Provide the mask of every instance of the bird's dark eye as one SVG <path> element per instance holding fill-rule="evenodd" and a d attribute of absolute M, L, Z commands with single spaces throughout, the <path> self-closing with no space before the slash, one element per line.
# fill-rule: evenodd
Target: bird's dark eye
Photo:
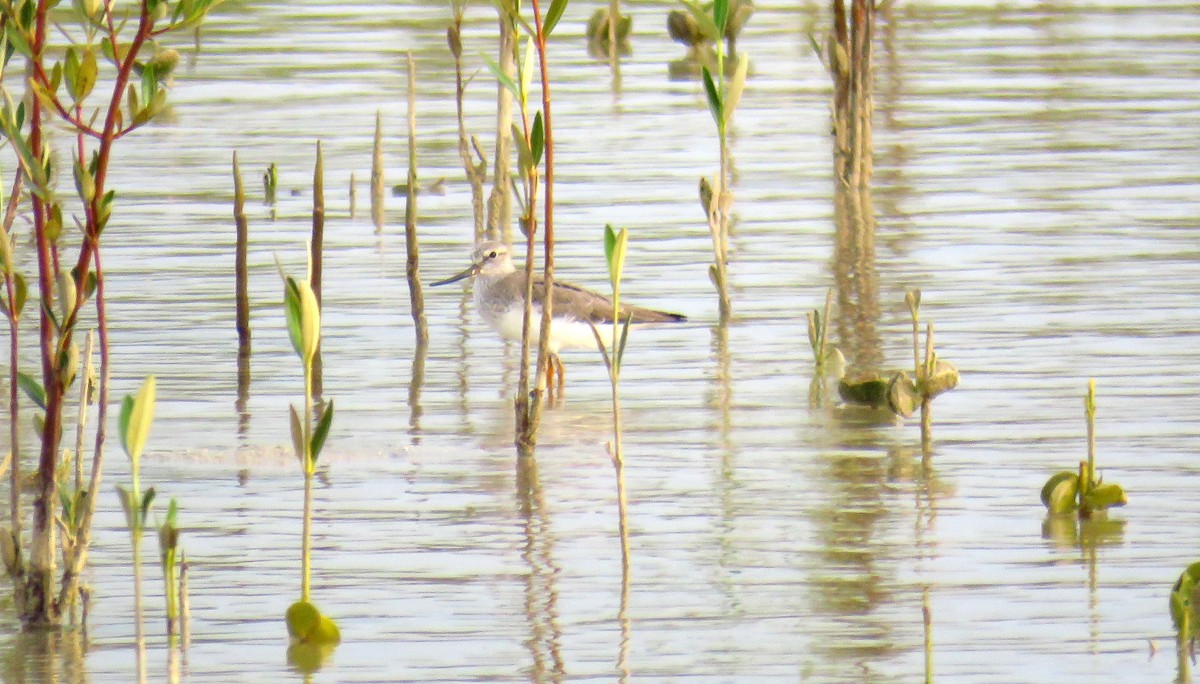
<path fill-rule="evenodd" d="M 488 255 L 489 260 L 490 259 L 495 259 L 498 255 L 497 251 L 491 251 Z"/>

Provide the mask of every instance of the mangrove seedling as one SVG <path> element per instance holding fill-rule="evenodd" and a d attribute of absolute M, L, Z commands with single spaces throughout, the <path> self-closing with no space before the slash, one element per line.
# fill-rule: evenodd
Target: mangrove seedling
<path fill-rule="evenodd" d="M 604 244 L 606 260 L 612 288 L 612 301 L 613 317 L 611 333 L 607 345 L 598 327 L 593 324 L 592 329 L 600 352 L 605 362 L 610 382 L 614 437 L 609 446 L 610 455 L 617 473 L 618 502 L 620 511 L 623 548 L 627 555 L 624 512 L 625 508 L 619 391 L 620 372 L 632 315 L 624 321 L 620 320 L 620 281 L 622 276 L 628 237 L 628 229 L 615 230 L 611 224 L 605 226 Z"/>
<path fill-rule="evenodd" d="M 180 582 L 177 578 L 179 564 L 177 560 L 180 533 L 177 522 L 178 508 L 176 498 L 171 498 L 166 518 L 157 528 L 160 551 L 160 560 L 164 582 L 164 593 L 166 604 L 166 617 L 168 641 L 169 647 L 174 648 L 179 630 L 180 600 Z"/>
<path fill-rule="evenodd" d="M 808 336 L 814 362 L 814 375 L 810 384 L 809 397 L 810 405 L 817 407 L 823 405 L 827 389 L 827 377 L 840 379 L 845 375 L 846 359 L 838 348 L 828 344 L 828 326 L 832 308 L 833 292 L 831 288 L 827 293 L 824 309 L 814 309 L 807 314 Z"/>
<path fill-rule="evenodd" d="M 611 335 L 607 346 L 597 327 L 592 324 L 592 330 L 607 369 L 610 381 L 613 418 L 613 441 L 606 445 L 615 470 L 618 510 L 618 527 L 622 556 L 622 584 L 619 613 L 623 644 L 628 643 L 630 626 L 628 618 L 628 609 L 631 565 L 629 543 L 626 488 L 624 480 L 621 417 L 619 394 L 620 372 L 632 316 L 632 312 L 624 321 L 620 321 L 620 283 L 623 271 L 629 233 L 624 227 L 617 231 L 610 224 L 605 226 L 604 241 L 605 256 L 612 289 L 612 307 L 613 315 Z M 623 645 L 618 660 L 619 665 L 625 673 L 627 652 Z"/>
<path fill-rule="evenodd" d="M 278 173 L 277 165 L 271 162 L 264 173 L 262 178 L 264 190 L 264 204 L 274 207 L 277 201 Z"/>
<path fill-rule="evenodd" d="M 531 387 L 528 369 L 533 339 L 532 335 L 534 244 L 538 224 L 535 213 L 535 202 L 539 185 L 543 193 L 543 264 L 542 275 L 545 291 L 552 292 L 554 287 L 554 147 L 549 66 L 547 52 L 547 41 L 566 9 L 569 0 L 552 0 L 543 15 L 541 0 L 531 0 L 532 23 L 521 16 L 519 2 L 497 2 L 504 19 L 523 28 L 529 36 L 524 63 L 520 67 L 520 76 L 515 80 L 499 65 L 488 59 L 488 67 L 504 89 L 513 94 L 519 102 L 520 125 L 512 124 L 521 174 L 521 186 L 517 200 L 523 200 L 521 226 L 526 238 L 526 281 L 522 320 L 522 336 L 517 395 L 515 399 L 515 445 L 522 456 L 532 454 L 543 407 L 543 394 L 540 383 Z M 549 376 L 553 371 L 553 362 L 549 348 L 553 297 L 543 304 L 537 344 L 537 378 L 547 377 L 546 388 L 554 386 Z M 535 57 L 540 70 L 541 106 L 531 119 L 529 111 L 532 70 Z"/>
<path fill-rule="evenodd" d="M 715 13 L 715 1 L 702 5 L 698 3 L 685 1 L 686 10 L 673 10 L 668 13 L 667 21 L 668 33 L 672 39 L 688 47 L 690 59 L 698 57 L 701 50 L 714 42 L 714 34 L 706 29 L 705 16 Z M 736 42 L 742 30 L 754 11 L 753 0 L 732 0 L 727 3 L 726 13 L 728 17 L 723 32 L 728 53 L 731 57 L 736 54 Z"/>
<path fill-rule="evenodd" d="M 7 556 L 15 609 L 25 628 L 58 627 L 79 594 L 101 474 L 110 378 L 108 327 L 102 260 L 103 233 L 118 203 L 109 179 L 115 175 L 112 166 L 117 142 L 154 120 L 167 109 L 169 89 L 163 85 L 174 68 L 179 53 L 165 45 L 171 32 L 194 31 L 218 0 L 107 2 L 89 0 L 59 7 L 57 2 L 4 2 L 1 65 L 6 72 L 22 76 L 0 83 L 0 135 L 19 172 L 6 208 L 5 240 L 17 205 L 26 206 L 36 263 L 27 286 L 18 280 L 9 262 L 10 243 L 3 248 L 4 298 L 10 321 L 14 323 L 23 299 L 37 297 L 37 384 L 41 393 L 37 490 L 28 506 L 22 507 L 19 486 L 9 491 L 11 528 L 0 531 Z M 78 357 L 73 336 L 89 302 L 93 303 L 100 361 L 95 438 L 87 490 L 69 551 L 60 571 L 57 554 L 66 549 L 57 542 L 59 496 L 57 478 L 65 417 L 65 399 Z M 22 458 L 13 457 L 11 477 L 17 483 Z M 10 354 L 18 350 L 17 329 L 12 327 Z M 64 142 L 57 154 L 51 145 L 56 139 Z M 17 425 L 15 403 L 9 414 Z M 21 201 L 21 182 L 29 192 Z"/>
<path fill-rule="evenodd" d="M 1109 508 L 1122 506 L 1127 503 L 1127 496 L 1119 484 L 1105 482 L 1096 474 L 1095 455 L 1095 379 L 1089 381 L 1084 403 L 1087 424 L 1088 460 L 1080 462 L 1078 472 L 1062 471 L 1051 476 L 1041 490 L 1041 500 L 1051 514 L 1059 514 L 1077 511 L 1081 519 L 1089 518 L 1095 513 L 1105 511 Z"/>
<path fill-rule="evenodd" d="M 886 378 L 878 373 L 859 373 L 841 380 L 838 387 L 839 395 L 847 402 L 888 408 L 897 415 L 908 419 L 920 406 L 922 415 L 922 430 L 923 442 L 928 442 L 931 430 L 931 403 L 934 398 L 956 387 L 959 381 L 959 373 L 953 365 L 938 358 L 934 349 L 933 324 L 927 324 L 924 352 L 922 357 L 919 330 L 919 310 L 921 295 L 919 288 L 906 292 L 906 301 L 912 321 L 914 365 L 914 374 L 912 378 L 903 370 L 890 372 Z"/>
<path fill-rule="evenodd" d="M 629 39 L 631 31 L 632 18 L 628 15 L 620 14 L 618 0 L 613 0 L 609 6 L 596 9 L 588 21 L 585 32 L 588 42 L 589 54 L 596 56 L 603 56 L 612 54 L 627 55 L 632 51 Z M 615 53 L 611 52 L 615 46 Z"/>
<path fill-rule="evenodd" d="M 831 288 L 827 293 L 824 309 L 813 309 L 807 314 L 808 330 L 808 337 L 814 360 L 814 370 L 818 378 L 831 377 L 841 378 L 844 374 L 846 361 L 844 356 L 838 348 L 828 344 L 828 327 L 832 308 L 833 292 Z"/>
<path fill-rule="evenodd" d="M 1197 627 L 1200 623 L 1200 562 L 1195 562 L 1190 565 L 1182 572 L 1173 587 L 1169 599 L 1169 606 L 1172 620 L 1176 630 L 1178 640 L 1181 645 L 1194 643 L 1197 633 Z"/>
<path fill-rule="evenodd" d="M 322 614 L 310 600 L 312 489 L 317 463 L 333 418 L 333 401 L 325 403 L 314 425 L 313 388 L 313 363 L 320 341 L 320 307 L 310 283 L 311 277 L 301 280 L 285 275 L 279 266 L 279 273 L 284 282 L 284 305 L 289 336 L 294 350 L 302 361 L 304 380 L 304 402 L 303 419 L 294 405 L 290 406 L 291 437 L 295 453 L 301 464 L 304 478 L 304 502 L 302 527 L 301 574 L 301 598 L 287 609 L 286 622 L 292 643 L 297 645 L 332 646 L 340 642 L 340 632 L 335 622 Z"/>
<path fill-rule="evenodd" d="M 738 61 L 732 79 L 726 84 L 724 51 L 718 42 L 716 57 L 716 78 L 706 64 L 702 69 L 702 79 L 708 105 L 716 125 L 719 145 L 719 171 L 713 182 L 700 178 L 700 200 L 707 219 L 713 244 L 714 263 L 710 265 L 709 276 L 718 292 L 720 319 L 726 322 L 731 314 L 727 267 L 729 235 L 733 195 L 729 188 L 729 171 L 730 155 L 728 143 L 728 128 L 743 91 L 747 75 L 749 60 L 744 54 Z M 716 43 L 728 27 L 730 6 L 728 0 L 716 0 L 707 9 L 694 2 L 685 2 L 686 7 L 704 35 Z"/>
<path fill-rule="evenodd" d="M 156 492 L 152 486 L 143 493 L 140 486 L 140 458 L 148 437 L 154 414 L 156 395 L 156 378 L 151 375 L 146 378 L 136 395 L 128 395 L 124 398 L 119 416 L 119 434 L 122 445 L 130 461 L 131 487 L 116 486 L 131 537 L 132 547 L 135 625 L 135 639 L 138 646 L 138 661 L 139 681 L 144 681 L 144 630 L 142 622 L 141 561 L 141 543 L 149 512 Z"/>

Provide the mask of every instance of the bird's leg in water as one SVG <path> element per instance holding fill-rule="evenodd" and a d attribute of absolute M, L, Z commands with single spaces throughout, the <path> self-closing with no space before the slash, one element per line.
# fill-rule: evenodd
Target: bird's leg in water
<path fill-rule="evenodd" d="M 558 377 L 557 380 L 557 395 L 560 400 L 562 399 L 565 393 L 565 368 L 561 359 L 556 353 L 551 356 L 551 361 L 556 368 Z"/>

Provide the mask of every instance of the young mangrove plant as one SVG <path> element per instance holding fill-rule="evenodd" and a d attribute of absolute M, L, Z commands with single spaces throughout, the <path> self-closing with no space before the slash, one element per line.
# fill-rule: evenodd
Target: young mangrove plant
<path fill-rule="evenodd" d="M 604 241 L 605 256 L 612 289 L 612 304 L 613 318 L 610 340 L 607 346 L 598 328 L 591 326 L 599 349 L 604 360 L 610 381 L 613 422 L 613 440 L 606 445 L 615 470 L 618 510 L 618 526 L 622 557 L 622 587 L 619 614 L 619 621 L 622 634 L 622 647 L 618 661 L 622 672 L 627 672 L 627 645 L 630 641 L 628 611 L 631 566 L 628 531 L 627 502 L 623 466 L 622 430 L 619 388 L 620 375 L 632 314 L 624 321 L 620 320 L 620 283 L 623 271 L 629 233 L 624 227 L 617 231 L 610 224 L 605 226 Z"/>
<path fill-rule="evenodd" d="M 1098 513 L 1104 513 L 1108 508 L 1123 506 L 1128 500 L 1124 491 L 1117 483 L 1106 483 L 1096 474 L 1095 455 L 1095 379 L 1089 381 L 1084 403 L 1087 426 L 1087 461 L 1081 461 L 1077 472 L 1062 471 L 1050 477 L 1041 490 L 1041 500 L 1051 514 L 1077 512 L 1080 519 L 1087 519 Z"/>
<path fill-rule="evenodd" d="M 464 104 L 466 84 L 463 75 L 462 44 L 462 25 L 465 8 L 465 0 L 451 0 L 452 22 L 447 30 L 447 42 L 455 64 L 456 108 L 458 135 L 458 153 L 471 189 L 472 205 L 474 219 L 473 242 L 477 245 L 485 239 L 485 226 L 484 193 L 483 186 L 487 179 L 487 162 L 476 138 L 467 134 L 464 112 Z M 502 86 L 498 89 L 511 99 L 511 93 Z M 478 158 L 478 162 L 474 161 L 471 156 L 472 148 Z M 509 123 L 512 113 L 504 122 Z M 500 239 L 498 234 L 491 239 Z M 505 126 L 504 133 L 509 130 Z"/>
<path fill-rule="evenodd" d="M 720 320 L 727 321 L 732 313 L 728 282 L 728 249 L 733 196 L 730 184 L 728 128 L 744 88 L 749 61 L 745 54 L 739 59 L 732 79 L 727 84 L 725 73 L 725 55 L 719 40 L 727 29 L 729 18 L 729 0 L 715 0 L 708 9 L 692 1 L 684 2 L 703 35 L 717 44 L 715 76 L 706 64 L 701 68 L 702 79 L 709 108 L 716 124 L 719 148 L 719 172 L 712 182 L 702 177 L 700 181 L 700 201 L 707 220 L 713 245 L 714 264 L 710 265 L 709 276 L 718 292 Z"/>
<path fill-rule="evenodd" d="M 312 602 L 310 596 L 312 492 L 317 462 L 332 421 L 334 408 L 332 400 L 325 402 L 314 424 L 313 385 L 313 363 L 320 341 L 320 308 L 310 283 L 311 276 L 301 280 L 285 275 L 279 266 L 280 275 L 284 283 L 284 305 L 290 342 L 302 362 L 304 381 L 304 398 L 303 419 L 294 405 L 290 406 L 291 437 L 295 453 L 301 464 L 304 480 L 301 561 L 301 597 L 287 609 L 286 620 L 289 634 L 294 645 L 330 648 L 340 642 L 340 632 L 335 622 L 322 614 Z"/>
<path fill-rule="evenodd" d="M 620 321 L 620 281 L 622 276 L 629 232 L 624 227 L 617 231 L 611 225 L 606 225 L 604 239 L 605 254 L 612 290 L 612 303 L 613 317 L 610 343 L 606 344 L 599 329 L 593 324 L 592 328 L 600 352 L 605 362 L 611 386 L 611 403 L 613 418 L 613 440 L 607 445 L 616 472 L 620 535 L 622 546 L 622 556 L 625 567 L 628 568 L 628 542 L 626 520 L 626 501 L 623 471 L 623 459 L 619 394 L 619 386 L 621 367 L 630 325 L 630 320 Z"/>
<path fill-rule="evenodd" d="M 17 610 L 24 627 L 60 626 L 63 613 L 77 598 L 100 478 L 108 400 L 109 346 L 100 240 L 114 209 L 116 193 L 107 184 L 115 142 L 155 119 L 167 106 L 167 90 L 162 84 L 178 63 L 178 52 L 159 47 L 170 32 L 195 28 L 218 0 L 146 0 L 124 3 L 79 0 L 67 8 L 48 1 L 16 0 L 0 4 L 3 71 L 24 74 L 20 81 L 29 91 L 15 94 L 1 83 L 0 133 L 13 153 L 27 192 L 36 268 L 39 321 L 37 339 L 41 376 L 25 375 L 21 383 L 43 411 L 39 424 L 40 448 L 30 528 L 24 528 L 19 486 L 10 490 L 11 528 L 0 531 Z M 56 514 L 60 501 L 57 478 L 67 391 L 73 382 L 79 354 L 73 336 L 87 300 L 94 300 L 100 360 L 98 408 L 92 464 L 83 510 L 79 510 L 70 556 L 58 578 Z M 68 160 L 81 206 L 78 233 L 64 229 L 64 198 L 59 195 L 64 175 L 49 143 L 56 119 L 73 135 Z M 5 264 L 5 298 L 12 325 L 25 298 L 23 282 L 0 254 Z M 21 186 L 15 185 L 7 206 L 11 214 Z M 14 451 L 12 477 L 18 482 L 20 458 Z M 12 252 L 6 221 L 5 252 Z M 23 63 L 18 70 L 9 63 L 17 55 Z M 88 99 L 95 93 L 101 105 L 94 108 Z M 12 349 L 17 347 L 16 327 L 12 327 Z M 10 408 L 12 423 L 17 424 L 16 408 Z"/>
<path fill-rule="evenodd" d="M 166 607 L 166 624 L 169 648 L 175 648 L 180 630 L 180 584 L 182 580 L 179 574 L 179 548 L 178 505 L 176 499 L 172 498 L 169 503 L 166 519 L 157 526 L 160 555 L 160 562 L 163 575 Z"/>
<path fill-rule="evenodd" d="M 1193 653 L 1197 634 L 1200 629 L 1200 562 L 1195 562 L 1188 566 L 1180 575 L 1173 587 L 1169 599 L 1169 609 L 1176 632 L 1181 668 L 1188 669 L 1188 654 Z"/>
<path fill-rule="evenodd" d="M 537 191 L 543 174 L 543 292 L 554 292 L 554 235 L 553 212 L 554 152 L 550 81 L 547 57 L 547 40 L 566 9 L 567 0 L 552 0 L 543 18 L 540 0 L 532 0 L 533 24 L 522 17 L 517 2 L 499 4 L 509 21 L 522 27 L 529 36 L 519 78 L 515 82 L 501 66 L 490 60 L 487 65 L 499 82 L 520 101 L 520 126 L 513 124 L 522 182 L 519 198 L 523 199 L 522 229 L 526 237 L 525 285 L 520 368 L 515 406 L 516 418 L 516 445 L 520 453 L 529 455 L 534 447 L 543 405 L 543 390 L 553 387 L 549 342 L 552 316 L 552 297 L 546 297 L 542 307 L 536 371 L 537 384 L 531 390 L 529 374 L 534 284 L 534 252 L 537 223 L 535 212 Z M 530 92 L 534 53 L 537 60 L 541 77 L 541 106 L 531 120 L 529 114 Z M 544 174 L 539 171 L 544 156 Z"/>
<path fill-rule="evenodd" d="M 131 482 L 128 488 L 121 485 L 116 486 L 131 538 L 132 548 L 135 630 L 137 657 L 138 681 L 145 681 L 144 628 L 142 621 L 141 542 L 151 506 L 156 495 L 153 486 L 143 492 L 140 485 L 140 459 L 146 443 L 153 420 L 156 398 L 156 382 L 154 376 L 148 376 L 135 395 L 127 395 L 123 401 L 119 417 L 119 434 L 122 445 L 130 461 Z"/>
<path fill-rule="evenodd" d="M 899 417 L 908 418 L 920 407 L 922 415 L 922 440 L 925 445 L 930 444 L 932 422 L 931 403 L 934 398 L 956 387 L 959 381 L 959 373 L 952 363 L 939 359 L 934 349 L 933 324 L 927 324 L 923 357 L 919 331 L 920 322 L 919 313 L 921 294 L 920 289 L 914 289 L 905 294 L 912 323 L 914 365 L 912 378 L 903 370 L 890 372 L 886 378 L 877 372 L 866 372 L 842 378 L 838 384 L 839 395 L 847 402 L 886 408 Z"/>
<path fill-rule="evenodd" d="M 840 378 L 844 375 L 846 363 L 844 355 L 838 348 L 828 343 L 828 331 L 833 301 L 833 290 L 829 289 L 827 293 L 824 309 L 814 309 L 807 313 L 808 335 L 814 362 L 814 376 L 810 388 L 810 402 L 818 406 L 823 402 L 826 388 L 826 378 Z"/>

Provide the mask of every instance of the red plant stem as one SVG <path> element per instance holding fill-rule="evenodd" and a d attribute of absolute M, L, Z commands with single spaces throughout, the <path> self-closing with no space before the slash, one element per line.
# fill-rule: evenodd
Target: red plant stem
<path fill-rule="evenodd" d="M 35 194 L 31 199 L 38 266 L 38 286 L 43 305 L 40 311 L 39 342 L 42 370 L 42 380 L 46 393 L 46 409 L 38 469 L 40 485 L 34 501 L 31 556 L 32 585 L 17 607 L 25 621 L 39 624 L 52 620 L 54 612 L 49 595 L 55 547 L 53 542 L 56 490 L 55 471 L 58 445 L 61 434 L 61 416 L 63 388 L 56 370 L 55 327 L 48 311 L 53 300 L 54 268 L 51 245 L 46 232 L 48 207 L 46 201 Z M 35 164 L 42 164 L 43 153 L 42 124 L 43 112 L 40 98 L 35 97 L 30 99 L 30 148 Z M 46 33 L 47 0 L 39 0 L 36 12 L 35 29 L 31 46 L 34 63 L 41 60 Z"/>
<path fill-rule="evenodd" d="M 554 233 L 553 226 L 553 208 L 554 154 L 550 88 L 546 52 L 546 39 L 538 0 L 532 0 L 536 31 L 535 39 L 538 50 L 542 92 L 545 169 L 544 194 L 544 261 L 543 274 L 545 295 L 543 299 L 542 316 L 538 349 L 538 371 L 539 377 L 545 374 L 546 366 L 549 361 L 548 346 L 551 330 L 554 285 L 553 268 Z"/>
<path fill-rule="evenodd" d="M 6 302 L 9 313 L 10 335 L 10 438 L 11 451 L 10 472 L 10 520 L 12 537 L 15 549 L 20 549 L 20 491 L 19 424 L 18 384 L 17 380 L 19 368 L 19 313 L 16 308 L 16 293 L 13 272 L 6 272 L 4 279 Z M 14 177 L 4 221 L 4 230 L 0 232 L 0 239 L 9 239 L 11 228 L 16 216 L 23 185 L 23 176 L 21 172 L 16 172 Z M 20 567 L 19 561 L 15 566 Z"/>
<path fill-rule="evenodd" d="M 99 247 L 92 251 L 97 280 L 95 297 L 96 301 L 100 362 L 96 436 L 90 477 L 87 492 L 92 493 L 97 492 L 102 478 L 103 448 L 106 437 L 106 426 L 110 375 L 108 334 L 103 272 Z M 89 505 L 85 506 L 77 534 L 77 541 L 73 548 L 73 555 L 65 565 L 59 598 L 59 605 L 65 605 L 77 591 L 79 577 L 86 559 L 96 497 L 88 496 Z"/>

